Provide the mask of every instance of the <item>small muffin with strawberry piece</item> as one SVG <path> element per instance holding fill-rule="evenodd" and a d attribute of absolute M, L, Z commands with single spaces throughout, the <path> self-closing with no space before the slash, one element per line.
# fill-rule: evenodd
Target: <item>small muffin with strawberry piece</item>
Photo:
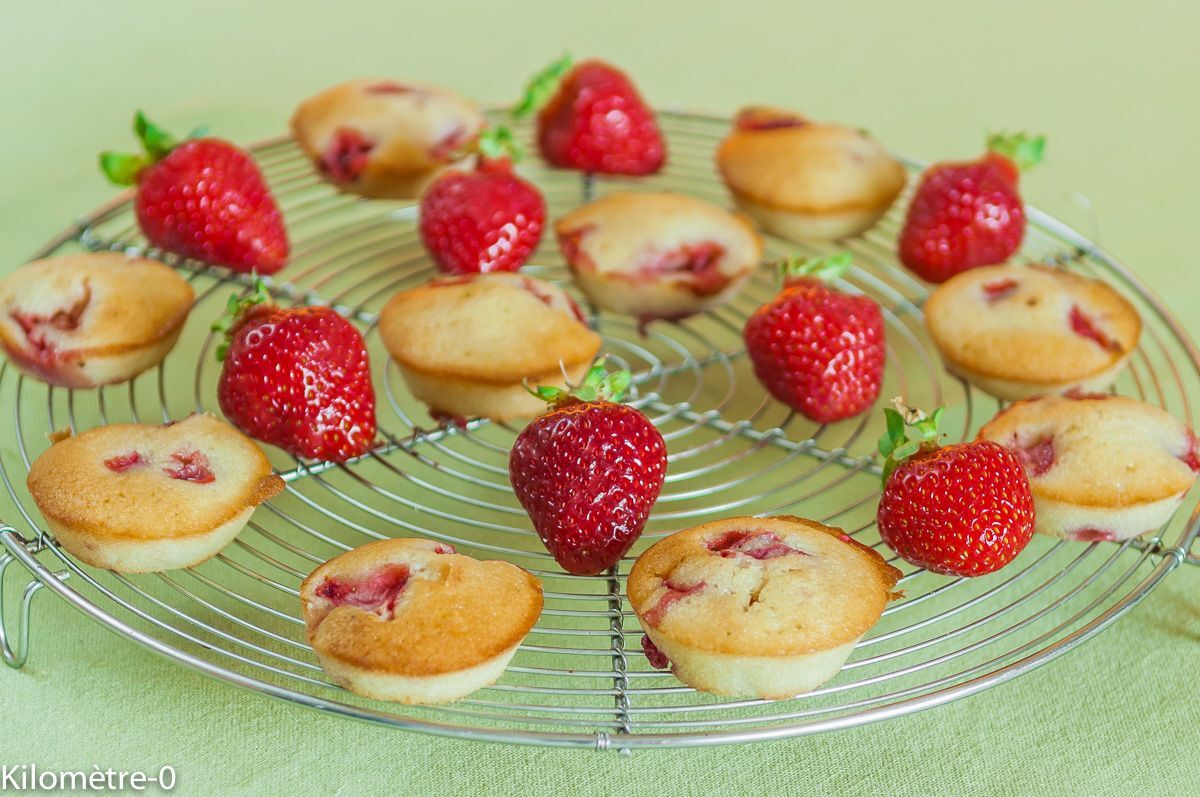
<path fill-rule="evenodd" d="M 291 117 L 291 129 L 299 145 L 313 161 L 322 176 L 343 191 L 379 198 L 407 199 L 415 197 L 439 171 L 466 155 L 484 123 L 483 115 L 473 103 L 444 88 L 423 83 L 377 78 L 352 80 L 332 87 L 302 102 Z"/>
<path fill-rule="evenodd" d="M 601 345 L 601 338 L 584 323 L 582 313 L 567 293 L 553 284 L 521 274 L 496 272 L 441 277 L 421 286 L 398 293 L 381 309 L 379 334 L 414 396 L 426 404 L 435 415 L 457 418 L 483 417 L 504 420 L 536 415 L 545 403 L 527 390 L 525 383 L 563 386 L 582 377 Z"/>
<path fill-rule="evenodd" d="M 453 702 L 497 681 L 540 615 L 543 603 L 541 586 L 533 576 L 510 562 L 477 560 L 457 553 L 451 545 L 424 539 L 390 539 L 369 543 L 337 556 L 314 570 L 300 586 L 300 600 L 308 638 L 323 668 L 340 686 L 365 697 L 414 705 L 431 705 Z"/>
<path fill-rule="evenodd" d="M 628 577 L 628 598 L 646 634 L 643 644 L 653 665 L 670 667 L 677 678 L 696 689 L 731 696 L 782 699 L 813 690 L 837 674 L 861 637 L 878 621 L 887 603 L 900 595 L 894 589 L 901 573 L 871 548 L 859 543 L 840 530 L 796 516 L 729 518 L 681 531 L 662 539 L 638 557 Z"/>
<path fill-rule="evenodd" d="M 905 168 L 866 132 L 836 124 L 812 121 L 792 111 L 754 105 L 740 111 L 728 136 L 721 142 L 716 155 L 717 167 L 739 207 L 752 217 L 768 233 L 792 240 L 835 239 L 853 236 L 873 226 L 895 201 L 907 181 Z"/>
<path fill-rule="evenodd" d="M 1142 324 L 1136 309 L 1107 283 L 1047 265 L 1003 265 L 974 268 L 950 279 L 933 292 L 924 305 L 925 324 L 949 371 L 988 393 L 1002 399 L 1015 400 L 1043 394 L 1071 391 L 1098 392 L 1109 388 L 1126 365 L 1139 340 Z"/>
<path fill-rule="evenodd" d="M 29 263 L 0 278 L 0 344 L 11 362 L 20 370 L 49 384 L 72 388 L 88 388 L 127 381 L 161 362 L 177 341 L 195 297 L 191 285 L 171 268 L 158 261 L 115 253 L 88 253 L 61 256 Z"/>
<path fill-rule="evenodd" d="M 1030 482 L 1036 506 L 1038 532 L 1079 541 L 1121 541 L 1154 531 L 1167 522 L 1195 481 L 1200 465 L 1197 439 L 1188 426 L 1160 408 L 1134 399 L 1104 394 L 1073 394 L 1024 400 L 1007 407 L 981 429 L 978 437 L 1012 449 L 1024 466 Z"/>
<path fill-rule="evenodd" d="M 682 318 L 707 310 L 731 299 L 758 265 L 763 244 L 751 225 L 742 217 L 695 198 L 679 194 L 616 192 L 567 213 L 554 226 L 563 255 L 581 289 L 596 305 L 613 312 L 637 317 L 641 321 Z"/>
<path fill-rule="evenodd" d="M 62 437 L 32 463 L 27 480 L 28 489 L 56 540 L 75 557 L 91 565 L 121 572 L 152 572 L 195 566 L 216 554 L 242 530 L 255 508 L 285 487 L 257 446 L 234 428 L 210 415 L 198 414 L 168 425 L 119 424 L 100 427 L 77 435 Z"/>

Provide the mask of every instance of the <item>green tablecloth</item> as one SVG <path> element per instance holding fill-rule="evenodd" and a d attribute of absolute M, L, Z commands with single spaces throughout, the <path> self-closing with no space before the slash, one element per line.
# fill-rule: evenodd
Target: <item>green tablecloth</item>
<path fill-rule="evenodd" d="M 626 67 L 655 104 L 725 113 L 748 101 L 773 102 L 867 127 L 892 148 L 925 158 L 974 155 L 987 129 L 1024 126 L 1049 134 L 1049 160 L 1026 183 L 1030 201 L 1091 233 L 1155 287 L 1195 335 L 1200 329 L 1190 315 L 1200 291 L 1189 269 L 1199 197 L 1200 148 L 1196 148 L 1199 5 L 1161 0 L 1132 3 L 841 3 L 837 11 L 784 2 L 738 2 L 703 8 L 697 2 L 515 3 L 510 4 L 357 2 L 305 7 L 297 3 L 212 1 L 186 5 L 121 2 L 24 3 L 0 14 L 0 270 L 15 266 L 73 217 L 112 195 L 94 169 L 98 149 L 127 146 L 130 111 L 140 105 L 174 130 L 205 120 L 222 135 L 246 142 L 281 132 L 295 101 L 326 84 L 358 75 L 396 75 L 450 84 L 483 101 L 509 101 L 527 73 L 563 50 L 604 56 Z M 1095 641 L 1016 682 L 923 714 L 839 733 L 758 746 L 612 755 L 455 742 L 340 721 L 225 687 L 153 656 L 85 619 L 52 596 L 38 599 L 31 659 L 20 674 L 0 667 L 0 763 L 72 769 L 176 767 L 179 794 L 479 794 L 663 794 L 762 793 L 889 794 L 1195 794 L 1200 783 L 1200 705 L 1195 698 L 1195 665 L 1200 659 L 1200 571 L 1180 567 L 1150 598 Z"/>

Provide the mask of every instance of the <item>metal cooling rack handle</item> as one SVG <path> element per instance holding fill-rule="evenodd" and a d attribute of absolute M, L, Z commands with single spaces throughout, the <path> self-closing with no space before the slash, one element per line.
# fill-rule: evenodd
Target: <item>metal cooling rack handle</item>
<path fill-rule="evenodd" d="M 29 654 L 31 619 L 31 607 L 34 596 L 45 586 L 41 581 L 31 576 L 21 593 L 21 597 L 16 614 L 15 623 L 10 626 L 9 615 L 4 598 L 6 579 L 9 567 L 17 558 L 12 552 L 15 546 L 33 554 L 42 548 L 40 541 L 26 539 L 13 528 L 0 521 L 0 536 L 7 551 L 0 558 L 0 655 L 9 667 L 19 670 L 25 663 Z M 65 577 L 67 573 L 60 573 L 58 577 Z"/>

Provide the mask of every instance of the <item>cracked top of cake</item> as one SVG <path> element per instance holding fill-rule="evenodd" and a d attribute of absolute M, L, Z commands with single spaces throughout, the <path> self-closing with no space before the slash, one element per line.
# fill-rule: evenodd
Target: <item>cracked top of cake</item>
<path fill-rule="evenodd" d="M 1001 265 L 971 269 L 955 276 L 934 291 L 925 304 L 926 325 L 938 349 L 950 363 L 995 378 L 1034 383 L 1065 383 L 1097 375 L 1115 366 L 1137 346 L 1142 324 L 1136 309 L 1107 283 L 1046 265 Z"/>
<path fill-rule="evenodd" d="M 300 596 L 310 642 L 320 654 L 369 670 L 409 676 L 437 675 L 473 667 L 507 651 L 521 641 L 537 621 L 543 605 L 541 584 L 521 567 L 502 561 L 481 561 L 457 553 L 452 545 L 428 539 L 390 539 L 369 543 L 335 557 L 312 572 L 301 585 Z"/>
<path fill-rule="evenodd" d="M 1116 508 L 1158 501 L 1180 494 L 1191 486 L 1200 467 L 1196 438 L 1185 424 L 1157 406 L 1128 397 L 1103 395 L 1051 396 L 1016 402 L 998 414 L 979 431 L 979 438 L 994 441 L 1015 451 L 1025 467 L 1035 497 L 1084 506 Z"/>
<path fill-rule="evenodd" d="M 675 533 L 652 546 L 635 563 L 627 583 L 628 597 L 641 622 L 679 643 L 712 652 L 743 656 L 790 656 L 831 649 L 854 641 L 876 622 L 888 600 L 898 596 L 893 589 L 901 574 L 876 552 L 837 529 L 810 520 L 783 516 L 763 518 L 743 517 L 725 519 Z"/>

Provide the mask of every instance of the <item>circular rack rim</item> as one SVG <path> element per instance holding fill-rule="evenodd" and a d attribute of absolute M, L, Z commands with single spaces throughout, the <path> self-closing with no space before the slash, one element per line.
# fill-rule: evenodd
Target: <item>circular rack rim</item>
<path fill-rule="evenodd" d="M 64 555 L 38 527 L 36 539 L 26 539 L 13 527 L 0 524 L 0 538 L 9 552 L 3 562 L 20 561 L 38 582 L 94 620 L 162 656 L 234 686 L 345 717 L 451 737 L 539 745 L 628 750 L 638 748 L 727 744 L 793 737 L 869 723 L 936 706 L 1007 681 L 1057 657 L 1100 632 L 1144 598 L 1164 576 L 1185 560 L 1193 561 L 1188 551 L 1200 528 L 1200 505 L 1187 520 L 1174 546 L 1156 543 L 1143 550 L 1143 560 L 1153 552 L 1160 560 L 1116 602 L 1071 633 L 1002 666 L 934 690 L 851 713 L 805 722 L 770 723 L 768 718 L 745 730 L 691 731 L 676 733 L 601 731 L 570 733 L 451 724 L 361 707 L 274 684 L 203 658 L 132 626 L 72 586 L 68 571 L 55 571 L 36 557 L 47 548 L 62 559 Z M 1125 281 L 1160 319 L 1189 358 L 1191 366 L 1200 374 L 1200 352 L 1172 313 L 1135 275 L 1084 237 L 1052 217 L 1028 207 L 1029 223 L 1049 233 Z M 50 255 L 129 203 L 133 192 L 127 190 L 73 225 L 46 245 L 35 257 Z M 724 124 L 728 121 L 712 115 L 662 112 L 665 119 L 700 120 Z M 256 152 L 289 143 L 289 136 L 279 136 L 250 147 Z M 924 164 L 905 158 L 906 167 L 914 171 Z M 0 462 L 0 469 L 7 485 L 10 477 Z M 595 726 L 611 725 L 597 719 Z"/>

